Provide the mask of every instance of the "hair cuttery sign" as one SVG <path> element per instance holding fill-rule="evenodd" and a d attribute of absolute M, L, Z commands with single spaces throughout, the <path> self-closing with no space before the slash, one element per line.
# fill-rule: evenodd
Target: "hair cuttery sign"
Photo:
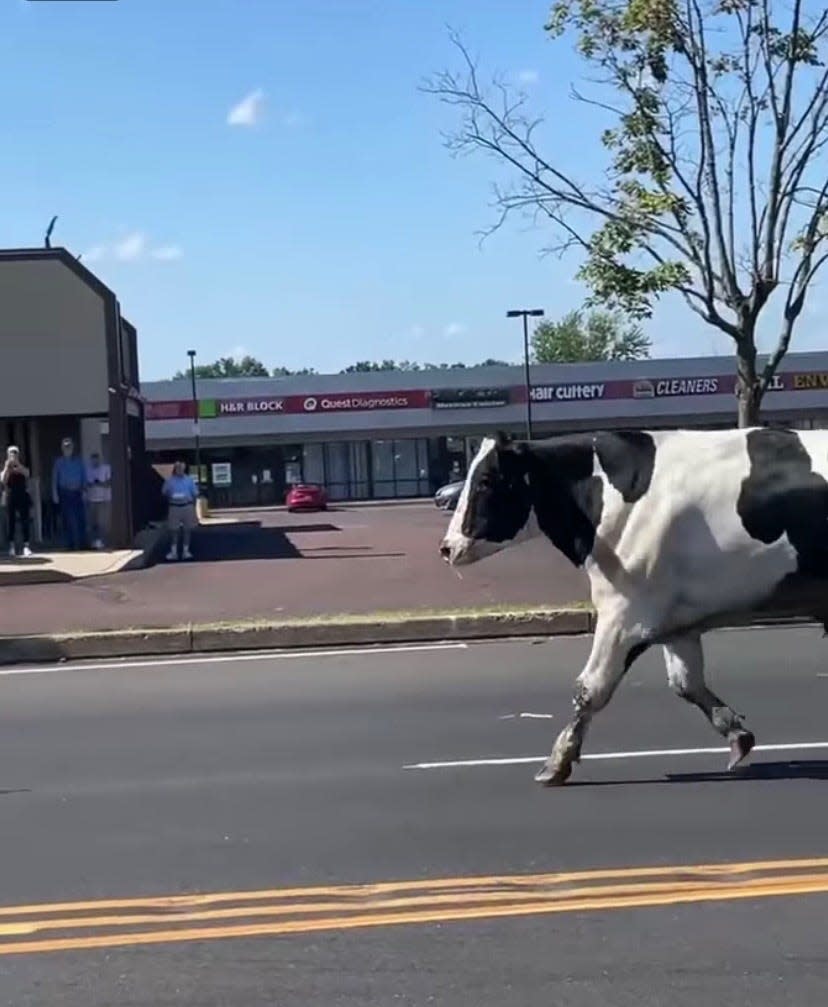
<path fill-rule="evenodd" d="M 532 403 L 540 404 L 564 403 L 603 400 L 631 400 L 674 398 L 695 398 L 701 396 L 736 395 L 736 379 L 732 374 L 681 378 L 653 378 L 609 380 L 604 382 L 574 382 L 533 386 L 531 390 Z M 827 387 L 811 380 L 819 375 L 791 375 L 777 374 L 770 383 L 768 392 L 821 387 Z M 525 390 L 520 398 L 525 402 Z"/>

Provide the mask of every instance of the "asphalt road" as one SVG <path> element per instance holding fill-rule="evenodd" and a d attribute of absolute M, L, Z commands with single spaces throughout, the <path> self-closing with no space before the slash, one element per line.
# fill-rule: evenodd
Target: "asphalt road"
<path fill-rule="evenodd" d="M 744 773 L 724 775 L 725 754 L 696 751 L 721 745 L 700 714 L 670 694 L 658 655 L 648 654 L 633 668 L 610 707 L 596 719 L 584 753 L 611 757 L 584 760 L 565 789 L 538 788 L 531 763 L 489 765 L 487 759 L 542 759 L 568 712 L 572 679 L 586 656 L 589 640 L 503 643 L 386 652 L 246 658 L 0 673 L 0 1004 L 26 1005 L 233 1005 L 583 1005 L 812 1004 L 828 1003 L 828 953 L 824 928 L 828 864 L 779 864 L 826 856 L 828 644 L 817 630 L 776 630 L 712 635 L 707 646 L 714 686 L 748 721 L 760 745 L 824 745 L 758 752 Z M 732 865 L 717 871 L 675 870 L 704 865 Z"/>

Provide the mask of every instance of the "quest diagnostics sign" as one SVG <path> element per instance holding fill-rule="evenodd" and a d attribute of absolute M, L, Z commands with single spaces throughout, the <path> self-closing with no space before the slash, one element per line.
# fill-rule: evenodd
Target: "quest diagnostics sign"
<path fill-rule="evenodd" d="M 205 419 L 262 416 L 278 417 L 283 415 L 375 411 L 425 408 L 428 404 L 428 395 L 424 390 L 382 393 L 342 393 L 282 396 L 275 397 L 265 396 L 228 399 L 206 399 L 199 402 L 199 417 Z M 152 403 L 148 418 L 153 418 L 153 413 L 164 419 L 175 418 L 171 415 L 170 404 Z"/>

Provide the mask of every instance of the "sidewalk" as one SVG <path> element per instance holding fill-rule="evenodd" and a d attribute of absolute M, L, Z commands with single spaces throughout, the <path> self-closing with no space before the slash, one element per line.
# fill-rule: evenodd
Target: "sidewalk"
<path fill-rule="evenodd" d="M 0 586 L 10 586 L 66 582 L 117 573 L 137 566 L 142 563 L 144 554 L 142 549 L 129 550 L 68 552 L 37 552 L 29 558 L 0 557 Z"/>
<path fill-rule="evenodd" d="M 404 507 L 336 508 L 318 514 L 290 515 L 282 511 L 216 514 L 195 536 L 193 563 L 160 563 L 149 568 L 85 577 L 74 582 L 0 587 L 0 635 L 10 635 L 157 627 L 267 619 L 447 609 L 564 605 L 588 600 L 587 581 L 545 540 L 526 543 L 459 572 L 446 567 L 437 551 L 449 517 L 427 502 Z M 90 564 L 103 559 L 97 554 L 89 554 Z"/>

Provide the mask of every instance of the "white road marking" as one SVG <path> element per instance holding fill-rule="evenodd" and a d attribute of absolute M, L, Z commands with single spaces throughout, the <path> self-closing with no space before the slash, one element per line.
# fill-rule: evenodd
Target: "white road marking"
<path fill-rule="evenodd" d="M 522 712 L 518 714 L 509 714 L 499 717 L 500 720 L 519 719 L 554 719 L 554 715 L 546 713 Z"/>
<path fill-rule="evenodd" d="M 729 747 L 707 747 L 705 748 L 690 748 L 647 750 L 585 754 L 581 756 L 582 761 L 598 761 L 677 756 L 717 754 L 729 754 Z M 544 762 L 548 756 L 527 756 L 525 757 L 493 758 L 432 762 L 426 762 L 404 765 L 404 770 L 431 770 L 436 769 L 529 764 Z M 751 752 L 771 752 L 828 749 L 828 741 L 756 745 Z"/>
<path fill-rule="evenodd" d="M 300 650 L 292 651 L 264 651 L 252 653 L 240 653 L 213 655 L 207 654 L 193 654 L 183 658 L 165 658 L 161 656 L 147 660 L 83 663 L 71 661 L 47 665 L 0 668 L 0 676 L 51 674 L 72 671 L 120 670 L 177 666 L 247 662 L 270 660 L 295 660 L 311 658 L 381 655 L 458 650 L 468 649 L 468 644 L 461 642 L 444 644 L 387 646 L 352 649 L 330 649 L 311 651 Z"/>

